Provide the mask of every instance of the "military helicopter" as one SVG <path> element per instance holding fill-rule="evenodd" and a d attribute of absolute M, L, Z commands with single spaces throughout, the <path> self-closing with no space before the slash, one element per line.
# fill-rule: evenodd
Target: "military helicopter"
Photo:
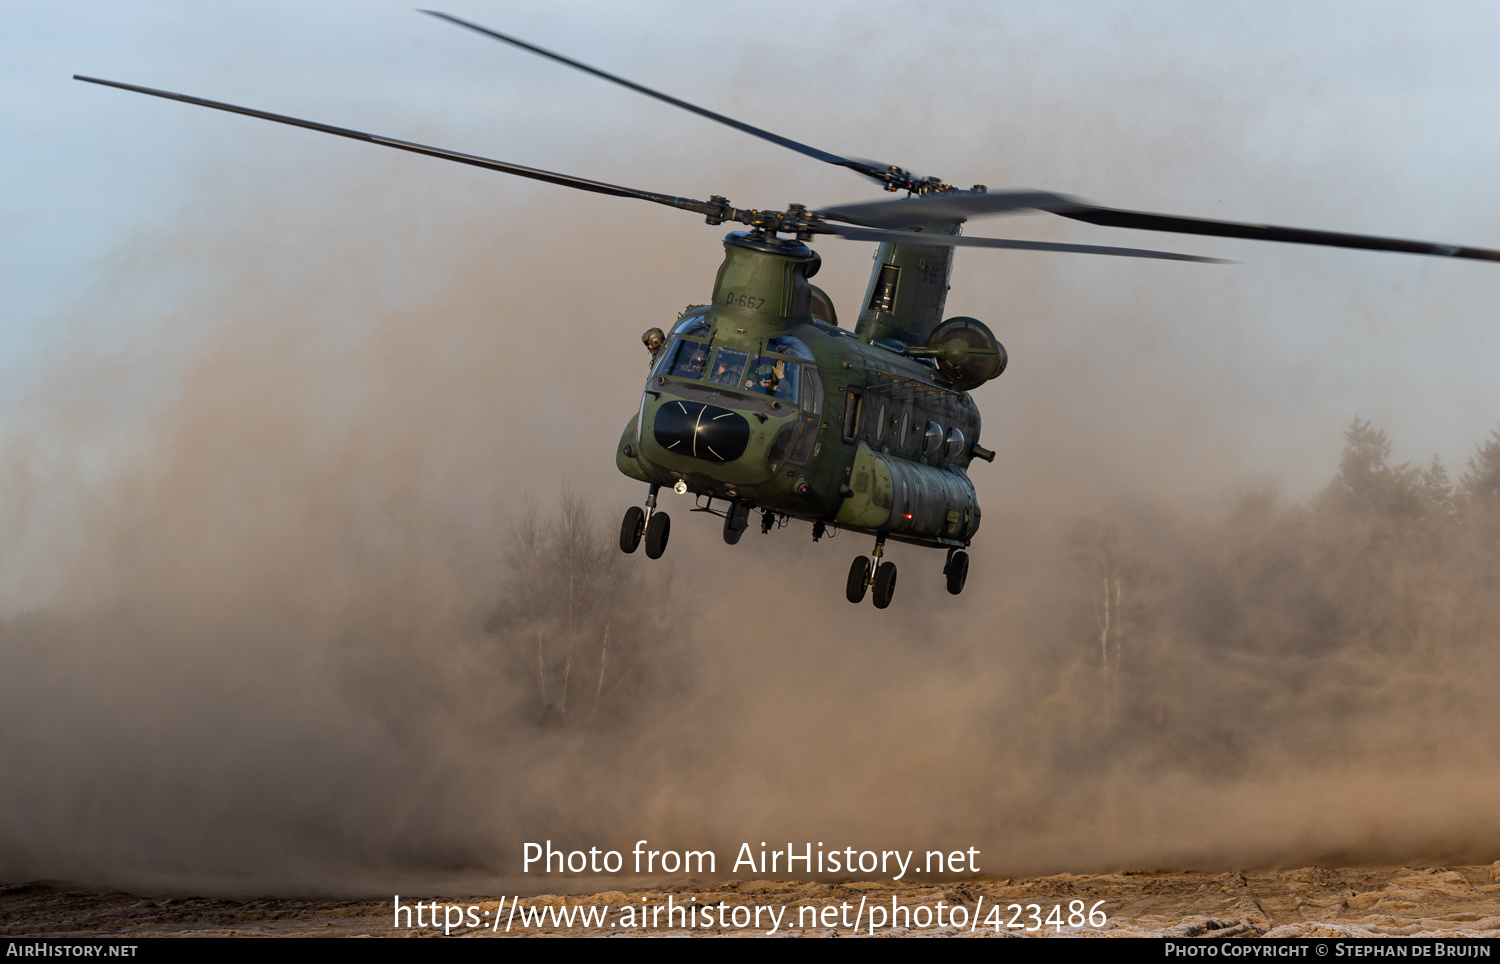
<path fill-rule="evenodd" d="M 660 559 L 669 543 L 670 519 L 657 505 L 662 486 L 696 497 L 695 510 L 722 518 L 724 542 L 738 544 L 756 511 L 763 534 L 793 518 L 811 523 L 814 542 L 839 529 L 874 536 L 873 548 L 850 565 L 845 594 L 855 604 L 870 594 L 879 609 L 891 605 L 897 578 L 896 564 L 881 558 L 888 539 L 944 550 L 946 590 L 961 593 L 981 512 L 967 469 L 975 458 L 993 462 L 996 452 L 979 445 L 981 416 L 969 393 L 1006 370 L 1007 353 L 990 329 L 976 318 L 943 316 L 955 247 L 966 246 L 1204 262 L 1218 259 L 1147 249 L 964 236 L 959 229 L 972 216 L 1044 212 L 1107 227 L 1500 261 L 1500 250 L 1121 210 L 1041 190 L 962 188 L 891 165 L 831 153 L 733 119 L 452 15 L 423 12 L 829 164 L 846 168 L 904 197 L 810 210 L 797 203 L 780 210 L 740 209 L 718 194 L 705 201 L 610 184 L 167 91 L 74 74 L 74 79 L 282 123 L 599 194 L 649 201 L 702 215 L 708 224 L 738 223 L 749 228 L 728 233 L 710 304 L 688 306 L 670 327 L 643 334 L 651 368 L 637 410 L 629 417 L 614 455 L 620 472 L 647 485 L 645 503 L 628 508 L 621 523 L 620 550 Z M 811 282 L 822 260 L 806 243 L 818 236 L 876 243 L 875 263 L 852 330 L 841 326 L 830 297 Z"/>

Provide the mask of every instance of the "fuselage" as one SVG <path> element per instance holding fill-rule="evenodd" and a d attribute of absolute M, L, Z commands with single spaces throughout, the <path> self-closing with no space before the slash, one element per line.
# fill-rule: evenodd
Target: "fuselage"
<path fill-rule="evenodd" d="M 935 367 L 838 327 L 826 297 L 808 282 L 819 260 L 801 243 L 758 240 L 731 233 L 711 304 L 690 307 L 679 318 L 655 355 L 639 408 L 625 428 L 617 454 L 617 466 L 628 476 L 666 487 L 682 481 L 691 492 L 807 520 L 938 546 L 965 546 L 979 525 L 979 510 L 967 472 L 981 428 L 978 408 Z"/>

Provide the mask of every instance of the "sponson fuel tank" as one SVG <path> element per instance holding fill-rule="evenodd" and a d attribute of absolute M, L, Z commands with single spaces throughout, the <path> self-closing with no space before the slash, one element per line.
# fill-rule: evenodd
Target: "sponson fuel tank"
<path fill-rule="evenodd" d="M 860 443 L 851 474 L 850 493 L 835 519 L 841 525 L 864 529 L 889 531 L 894 538 L 962 544 L 972 537 L 979 527 L 980 512 L 974 487 L 964 471 L 956 466 L 925 464 L 908 459 L 875 452 L 866 443 Z"/>

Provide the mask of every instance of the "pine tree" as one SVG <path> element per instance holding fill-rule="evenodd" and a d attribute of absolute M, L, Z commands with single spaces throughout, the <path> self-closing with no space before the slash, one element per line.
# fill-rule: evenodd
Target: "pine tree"
<path fill-rule="evenodd" d="M 1472 509 L 1494 511 L 1500 510 L 1500 427 L 1492 431 L 1489 439 L 1477 448 L 1476 454 L 1468 459 L 1468 466 L 1460 482 L 1460 491 L 1464 500 Z"/>
<path fill-rule="evenodd" d="M 1372 424 L 1356 417 L 1344 433 L 1345 446 L 1341 455 L 1339 471 L 1330 489 L 1330 494 L 1339 507 L 1352 511 L 1361 518 L 1368 519 L 1388 506 L 1392 493 L 1394 473 L 1386 464 L 1391 452 L 1391 444 L 1385 432 L 1373 428 Z"/>

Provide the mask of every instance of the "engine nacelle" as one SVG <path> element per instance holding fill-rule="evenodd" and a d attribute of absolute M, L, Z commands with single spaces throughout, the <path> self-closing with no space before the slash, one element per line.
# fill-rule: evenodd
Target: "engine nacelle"
<path fill-rule="evenodd" d="M 1008 363 L 1007 353 L 987 326 L 975 318 L 959 316 L 946 320 L 932 331 L 925 350 L 909 351 L 908 354 L 921 354 L 934 358 L 938 366 L 961 390 L 968 391 L 1000 375 Z"/>

